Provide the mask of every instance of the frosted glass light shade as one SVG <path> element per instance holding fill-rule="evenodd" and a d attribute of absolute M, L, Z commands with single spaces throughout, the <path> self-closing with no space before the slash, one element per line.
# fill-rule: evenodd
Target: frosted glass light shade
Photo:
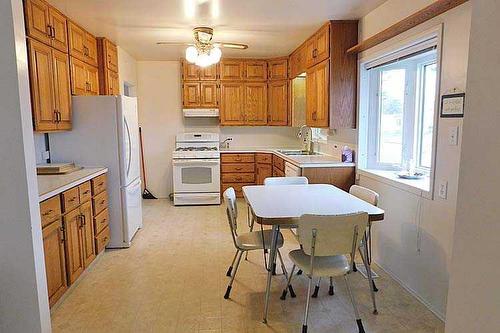
<path fill-rule="evenodd" d="M 215 47 L 210 50 L 209 56 L 212 64 L 218 63 L 219 62 L 221 58 L 222 52 L 219 47 Z"/>
<path fill-rule="evenodd" d="M 198 53 L 197 49 L 193 46 L 189 46 L 186 50 L 186 60 L 191 63 L 195 63 L 196 62 L 198 57 Z"/>
<path fill-rule="evenodd" d="M 204 54 L 199 54 L 197 59 L 196 60 L 195 64 L 201 67 L 206 67 L 212 64 L 211 61 L 211 60 L 208 54 L 206 54 L 202 53 Z"/>

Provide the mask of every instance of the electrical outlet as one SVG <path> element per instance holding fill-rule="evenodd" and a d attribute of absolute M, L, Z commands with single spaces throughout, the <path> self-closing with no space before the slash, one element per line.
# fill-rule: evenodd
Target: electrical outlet
<path fill-rule="evenodd" d="M 453 126 L 449 128 L 449 135 L 448 137 L 449 141 L 449 145 L 453 146 L 457 146 L 458 144 L 458 138 L 459 130 L 458 126 Z"/>
<path fill-rule="evenodd" d="M 441 181 L 439 184 L 439 194 L 438 192 L 439 197 L 443 199 L 447 199 L 447 190 L 448 182 L 446 181 Z"/>
<path fill-rule="evenodd" d="M 50 151 L 44 151 L 41 153 L 42 157 L 43 160 L 47 160 L 50 159 Z"/>

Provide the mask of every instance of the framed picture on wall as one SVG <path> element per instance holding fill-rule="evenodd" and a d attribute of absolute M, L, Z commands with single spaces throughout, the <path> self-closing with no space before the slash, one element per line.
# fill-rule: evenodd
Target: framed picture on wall
<path fill-rule="evenodd" d="M 442 95 L 441 106 L 441 112 L 440 114 L 441 118 L 455 118 L 464 116 L 465 100 L 465 93 L 458 93 L 454 94 Z"/>

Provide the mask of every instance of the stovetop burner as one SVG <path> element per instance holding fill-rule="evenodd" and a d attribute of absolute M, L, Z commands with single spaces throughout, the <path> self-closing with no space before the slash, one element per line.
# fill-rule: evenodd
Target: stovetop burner
<path fill-rule="evenodd" d="M 180 147 L 175 149 L 177 150 L 175 151 L 215 151 L 219 150 L 215 147 Z"/>

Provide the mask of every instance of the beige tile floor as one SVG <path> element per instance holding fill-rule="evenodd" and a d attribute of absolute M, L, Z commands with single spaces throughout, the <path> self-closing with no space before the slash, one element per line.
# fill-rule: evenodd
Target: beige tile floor
<path fill-rule="evenodd" d="M 263 302 L 266 280 L 262 252 L 253 252 L 241 265 L 229 300 L 224 300 L 223 296 L 228 280 L 225 274 L 234 252 L 223 206 L 195 207 L 174 207 L 166 200 L 144 201 L 144 227 L 137 235 L 131 248 L 120 250 L 106 251 L 52 312 L 53 332 L 176 332 L 180 333 L 199 332 L 300 332 L 305 300 L 307 281 L 304 276 L 296 278 L 293 284 L 298 298 L 283 301 L 279 299 L 285 281 L 281 274 L 274 277 L 268 326 L 262 323 Z M 353 290 L 357 298 L 366 332 L 404 332 L 427 333 L 444 332 L 443 323 L 388 276 L 377 270 L 381 277 L 377 282 L 380 290 L 377 294 L 380 315 L 372 315 L 367 282 L 357 272 L 351 275 Z M 329 297 L 327 281 L 323 284 L 318 298 L 311 301 L 310 332 L 358 332 L 343 280 L 335 281 L 336 295 Z M 286 253 L 298 245 L 285 230 L 286 245 L 282 251 L 289 267 L 291 266 Z M 240 229 L 246 229 L 246 209 L 240 201 Z"/>

